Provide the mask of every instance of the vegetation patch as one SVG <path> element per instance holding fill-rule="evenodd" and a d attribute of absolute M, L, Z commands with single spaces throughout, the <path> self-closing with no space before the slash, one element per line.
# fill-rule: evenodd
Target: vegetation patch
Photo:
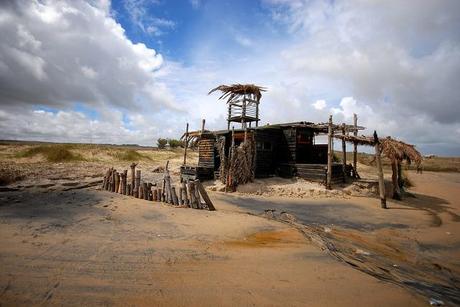
<path fill-rule="evenodd" d="M 72 145 L 64 144 L 57 145 L 42 145 L 33 147 L 21 152 L 19 152 L 17 156 L 21 158 L 24 157 L 32 157 L 38 155 L 43 155 L 48 162 L 63 162 L 80 161 L 84 160 L 82 156 L 78 154 L 71 152 L 71 150 L 73 147 Z"/>
<path fill-rule="evenodd" d="M 13 183 L 21 180 L 24 179 L 24 175 L 19 171 L 14 169 L 8 168 L 2 168 L 0 172 L 0 186 L 12 184 Z"/>
<path fill-rule="evenodd" d="M 138 152 L 134 150 L 130 149 L 131 150 L 126 150 L 116 151 L 113 155 L 116 159 L 124 161 L 137 161 L 145 159 L 151 160 L 150 157 L 143 155 Z"/>

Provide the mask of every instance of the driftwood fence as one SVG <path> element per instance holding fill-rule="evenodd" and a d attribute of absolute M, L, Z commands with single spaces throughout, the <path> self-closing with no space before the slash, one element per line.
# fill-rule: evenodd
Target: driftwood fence
<path fill-rule="evenodd" d="M 175 206 L 188 207 L 196 209 L 205 209 L 211 211 L 215 210 L 214 206 L 202 184 L 199 180 L 189 180 L 180 182 L 178 189 L 172 184 L 168 168 L 169 160 L 166 165 L 162 182 L 158 183 L 145 182 L 141 180 L 141 170 L 136 170 L 137 164 L 133 163 L 130 166 L 130 177 L 128 181 L 128 170 L 120 172 L 113 168 L 109 168 L 104 176 L 102 188 L 105 190 L 124 195 L 132 196 L 144 200 L 167 203 Z"/>

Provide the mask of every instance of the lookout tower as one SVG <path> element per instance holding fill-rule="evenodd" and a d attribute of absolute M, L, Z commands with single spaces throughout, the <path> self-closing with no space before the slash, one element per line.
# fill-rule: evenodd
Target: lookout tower
<path fill-rule="evenodd" d="M 219 99 L 227 99 L 228 111 L 227 122 L 228 120 L 228 129 L 230 129 L 230 123 L 233 122 L 241 123 L 241 128 L 251 127 L 251 123 L 254 122 L 256 127 L 258 126 L 259 116 L 259 104 L 262 96 L 261 92 L 266 90 L 262 87 L 251 84 L 233 84 L 231 85 L 221 85 L 211 90 L 208 95 L 216 91 L 223 92 Z"/>

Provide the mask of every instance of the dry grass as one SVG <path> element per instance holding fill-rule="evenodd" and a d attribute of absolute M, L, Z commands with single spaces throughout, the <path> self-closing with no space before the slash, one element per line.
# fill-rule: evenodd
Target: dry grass
<path fill-rule="evenodd" d="M 84 161 L 82 156 L 71 151 L 73 145 L 61 144 L 55 145 L 43 145 L 35 146 L 19 152 L 15 155 L 19 158 L 33 157 L 38 155 L 42 155 L 48 162 L 63 162 L 80 161 Z"/>

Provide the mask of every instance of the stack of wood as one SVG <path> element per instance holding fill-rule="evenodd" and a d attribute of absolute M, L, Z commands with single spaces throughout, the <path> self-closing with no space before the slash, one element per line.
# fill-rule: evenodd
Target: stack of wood
<path fill-rule="evenodd" d="M 178 190 L 172 183 L 168 168 L 169 160 L 165 167 L 163 179 L 161 185 L 157 183 L 145 182 L 141 180 L 141 170 L 135 170 L 137 164 L 131 164 L 131 181 L 127 183 L 128 171 L 118 172 L 113 168 L 108 169 L 104 177 L 102 187 L 105 190 L 150 201 L 163 202 L 176 206 L 187 207 L 198 209 L 205 209 L 211 211 L 215 210 L 214 206 L 202 184 L 199 180 L 182 181 Z"/>
<path fill-rule="evenodd" d="M 253 180 L 255 175 L 255 142 L 252 135 L 252 138 L 247 138 L 238 146 L 231 146 L 227 158 L 224 151 L 225 140 L 219 140 L 218 148 L 221 160 L 220 173 L 220 178 L 227 188 L 234 190 L 238 184 L 244 184 Z"/>

